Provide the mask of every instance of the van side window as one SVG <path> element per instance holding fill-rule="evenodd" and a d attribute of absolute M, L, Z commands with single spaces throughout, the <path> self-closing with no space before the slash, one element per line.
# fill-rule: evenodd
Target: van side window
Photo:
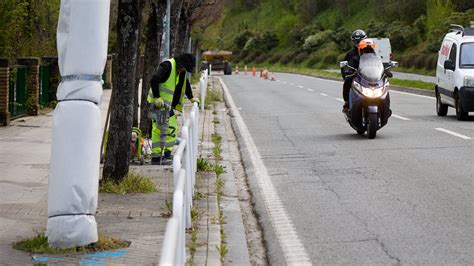
<path fill-rule="evenodd" d="M 457 47 L 455 43 L 452 46 L 449 56 L 449 58 L 448 59 L 454 63 L 456 64 L 456 59 Z"/>

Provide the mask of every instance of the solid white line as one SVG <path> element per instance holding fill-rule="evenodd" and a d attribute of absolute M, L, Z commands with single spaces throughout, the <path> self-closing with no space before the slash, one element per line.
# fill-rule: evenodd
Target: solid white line
<path fill-rule="evenodd" d="M 437 98 L 429 96 L 428 96 L 416 94 L 404 92 L 392 90 L 390 90 L 390 93 L 395 92 L 393 93 L 403 94 L 407 95 L 420 97 L 423 98 L 431 99 L 433 100 Z"/>
<path fill-rule="evenodd" d="M 448 134 L 461 138 L 466 140 L 470 140 L 473 139 L 469 137 L 452 131 L 446 129 L 440 128 L 435 128 L 436 130 L 447 133 Z"/>
<path fill-rule="evenodd" d="M 311 261 L 305 250 L 303 245 L 299 238 L 295 229 L 283 205 L 276 203 L 281 201 L 274 187 L 270 178 L 266 167 L 245 123 L 236 107 L 232 97 L 228 89 L 220 77 L 219 80 L 222 85 L 225 97 L 231 109 L 240 132 L 244 143 L 248 150 L 255 172 L 255 176 L 260 189 L 261 195 L 264 202 L 265 208 L 271 220 L 272 225 L 283 253 L 287 265 L 311 265 Z M 298 250 L 298 258 L 293 257 L 294 250 Z M 277 221 L 272 217 L 278 217 Z"/>
<path fill-rule="evenodd" d="M 305 88 L 303 86 L 300 85 L 297 87 L 301 88 Z"/>
<path fill-rule="evenodd" d="M 392 115 L 392 116 L 401 120 L 408 121 L 412 120 L 411 119 L 401 116 L 393 114 Z"/>
<path fill-rule="evenodd" d="M 324 93 L 320 93 L 320 95 L 324 96 L 328 96 L 328 95 Z"/>
<path fill-rule="evenodd" d="M 312 89 L 307 89 L 308 91 L 313 92 L 315 91 Z"/>
<path fill-rule="evenodd" d="M 293 83 L 288 83 L 291 85 L 296 85 Z"/>
<path fill-rule="evenodd" d="M 334 98 L 337 100 L 341 102 L 345 102 L 343 99 L 339 98 Z"/>
<path fill-rule="evenodd" d="M 287 84 L 287 82 L 286 81 L 282 81 L 282 83 Z"/>

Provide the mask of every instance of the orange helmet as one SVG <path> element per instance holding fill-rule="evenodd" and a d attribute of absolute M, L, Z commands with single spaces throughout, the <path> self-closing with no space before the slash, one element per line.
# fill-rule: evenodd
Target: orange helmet
<path fill-rule="evenodd" d="M 371 39 L 364 39 L 360 41 L 358 45 L 358 51 L 360 55 L 365 49 L 370 48 L 370 49 L 375 50 L 376 44 L 375 46 L 375 42 Z"/>

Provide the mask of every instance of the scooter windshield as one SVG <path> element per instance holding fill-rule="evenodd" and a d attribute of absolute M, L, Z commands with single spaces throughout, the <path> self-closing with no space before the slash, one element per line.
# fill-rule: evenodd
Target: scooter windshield
<path fill-rule="evenodd" d="M 369 82 L 377 82 L 381 79 L 384 72 L 384 68 L 383 64 L 381 60 L 376 54 L 372 53 L 368 53 L 366 54 L 362 54 L 360 57 L 359 68 L 359 72 L 362 78 L 368 81 Z"/>

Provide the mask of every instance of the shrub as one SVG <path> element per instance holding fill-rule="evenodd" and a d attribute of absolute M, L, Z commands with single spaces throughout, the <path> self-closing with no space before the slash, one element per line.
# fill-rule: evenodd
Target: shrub
<path fill-rule="evenodd" d="M 291 52 L 288 53 L 283 56 L 282 57 L 280 61 L 281 63 L 285 65 L 290 63 L 293 59 L 295 57 L 295 53 Z"/>
<path fill-rule="evenodd" d="M 328 37 L 332 35 L 333 31 L 323 31 L 316 34 L 310 36 L 306 38 L 304 43 L 303 48 L 306 52 L 310 52 L 314 51 L 319 48 L 325 43 L 328 41 Z"/>
<path fill-rule="evenodd" d="M 279 62 L 283 55 L 280 53 L 275 53 L 277 54 L 273 54 L 268 61 L 270 64 L 274 64 L 278 62 Z"/>
<path fill-rule="evenodd" d="M 351 35 L 349 31 L 344 28 L 339 28 L 330 36 L 332 41 L 337 45 L 339 51 L 347 51 L 351 49 L 352 47 L 352 42 L 350 41 Z"/>
<path fill-rule="evenodd" d="M 293 62 L 296 64 L 300 64 L 305 60 L 308 58 L 308 54 L 304 52 L 303 52 L 301 53 L 300 53 L 295 56 L 294 55 Z"/>
<path fill-rule="evenodd" d="M 311 68 L 312 67 L 313 67 L 317 64 L 323 60 L 323 58 L 321 54 L 319 52 L 318 54 L 312 55 L 309 59 L 306 65 Z"/>
<path fill-rule="evenodd" d="M 266 59 L 267 61 L 268 55 L 267 53 L 263 53 L 255 59 L 255 62 L 258 64 L 263 63 Z"/>
<path fill-rule="evenodd" d="M 431 54 L 427 56 L 426 64 L 425 67 L 427 70 L 431 70 L 436 69 L 437 64 L 438 56 L 437 54 Z"/>
<path fill-rule="evenodd" d="M 253 35 L 250 31 L 246 30 L 245 31 L 238 33 L 234 39 L 233 43 L 235 48 L 240 50 L 244 48 L 247 42 Z"/>
<path fill-rule="evenodd" d="M 332 54 L 330 53 L 325 55 L 323 60 L 324 64 L 328 64 L 328 65 L 332 64 L 336 64 L 337 59 L 337 55 L 336 54 Z"/>
<path fill-rule="evenodd" d="M 419 32 L 411 26 L 407 26 L 398 21 L 391 24 L 389 31 L 389 36 L 393 50 L 400 51 L 406 50 L 406 49 L 415 45 L 418 41 Z"/>

